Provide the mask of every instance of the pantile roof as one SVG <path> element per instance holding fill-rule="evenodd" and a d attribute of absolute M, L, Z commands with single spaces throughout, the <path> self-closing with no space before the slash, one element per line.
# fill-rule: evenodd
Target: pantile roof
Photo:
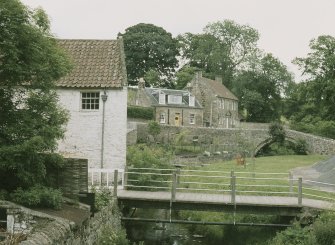
<path fill-rule="evenodd" d="M 62 87 L 95 88 L 101 87 L 106 88 L 120 88 L 126 85 L 127 81 L 123 45 L 122 39 L 116 40 L 85 40 L 65 39 L 58 40 L 59 46 L 68 54 L 73 64 L 73 68 L 70 73 L 56 82 L 57 86 Z"/>

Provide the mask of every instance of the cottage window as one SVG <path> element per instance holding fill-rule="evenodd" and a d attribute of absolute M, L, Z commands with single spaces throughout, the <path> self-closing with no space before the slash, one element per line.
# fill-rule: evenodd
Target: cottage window
<path fill-rule="evenodd" d="M 161 124 L 165 124 L 166 122 L 166 117 L 165 113 L 161 113 L 160 116 L 160 122 Z"/>
<path fill-rule="evenodd" d="M 189 123 L 191 124 L 195 124 L 195 114 L 190 114 L 189 117 Z"/>
<path fill-rule="evenodd" d="M 97 110 L 99 109 L 100 93 L 98 92 L 82 92 L 81 95 L 81 109 L 86 110 Z"/>
<path fill-rule="evenodd" d="M 224 100 L 225 99 L 221 98 L 219 100 L 219 108 L 225 109 L 223 108 L 225 108 L 224 104 Z"/>

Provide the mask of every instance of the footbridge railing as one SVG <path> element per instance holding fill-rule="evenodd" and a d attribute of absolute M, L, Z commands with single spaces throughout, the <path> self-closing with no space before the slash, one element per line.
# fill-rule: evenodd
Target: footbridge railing
<path fill-rule="evenodd" d="M 303 198 L 322 200 L 330 202 L 335 202 L 335 184 L 320 182 L 295 177 L 290 173 L 274 173 L 254 172 L 232 171 L 210 171 L 178 168 L 174 169 L 134 168 L 126 168 L 125 170 L 119 169 L 89 169 L 89 185 L 98 188 L 103 187 L 113 189 L 114 195 L 117 195 L 117 190 L 120 189 L 142 191 L 160 191 L 171 192 L 171 200 L 175 202 L 177 193 L 195 193 L 214 194 L 229 195 L 231 203 L 235 204 L 237 196 L 255 196 L 280 196 L 295 197 L 297 205 L 302 205 Z"/>

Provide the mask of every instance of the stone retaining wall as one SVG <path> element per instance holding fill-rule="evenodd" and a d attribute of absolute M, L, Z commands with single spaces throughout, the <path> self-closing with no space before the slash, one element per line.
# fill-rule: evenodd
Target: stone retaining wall
<path fill-rule="evenodd" d="M 15 234 L 26 234 L 27 239 L 19 243 L 22 245 L 80 245 L 84 244 L 87 245 L 96 244 L 101 232 L 101 229 L 105 226 L 111 223 L 121 226 L 119 217 L 115 215 L 117 207 L 117 205 L 111 205 L 106 207 L 96 214 L 79 225 L 69 220 L 51 215 L 39 212 L 5 201 L 0 201 L 0 208 L 4 208 L 7 209 L 7 232 Z"/>
<path fill-rule="evenodd" d="M 246 129 L 240 128 L 225 129 L 200 127 L 202 128 L 187 127 L 161 126 L 161 133 L 157 138 L 159 142 L 164 144 L 171 143 L 169 144 L 192 145 L 193 143 L 207 145 L 208 149 L 212 146 L 219 146 L 218 148 L 222 151 L 233 151 L 237 152 L 243 150 L 245 150 L 251 153 L 259 149 L 265 144 L 269 142 L 270 137 L 267 129 L 254 129 L 250 128 Z M 321 154 L 330 155 L 335 154 L 335 140 L 286 129 L 286 139 L 294 142 L 301 139 L 306 141 L 308 152 L 315 154 Z M 147 142 L 148 138 L 148 130 L 146 124 L 141 124 L 137 126 L 137 142 Z M 198 139 L 195 143 L 194 139 Z"/>

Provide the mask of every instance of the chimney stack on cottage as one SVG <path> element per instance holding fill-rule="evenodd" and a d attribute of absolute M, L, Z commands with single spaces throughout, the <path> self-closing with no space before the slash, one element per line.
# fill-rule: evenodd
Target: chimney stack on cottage
<path fill-rule="evenodd" d="M 217 81 L 221 83 L 222 85 L 222 76 L 216 75 L 215 77 L 215 81 Z"/>
<path fill-rule="evenodd" d="M 138 84 L 138 89 L 144 89 L 145 87 L 145 80 L 142 78 L 140 78 Z"/>
<path fill-rule="evenodd" d="M 196 71 L 196 76 L 195 76 L 197 81 L 199 81 L 202 77 L 202 71 Z"/>

